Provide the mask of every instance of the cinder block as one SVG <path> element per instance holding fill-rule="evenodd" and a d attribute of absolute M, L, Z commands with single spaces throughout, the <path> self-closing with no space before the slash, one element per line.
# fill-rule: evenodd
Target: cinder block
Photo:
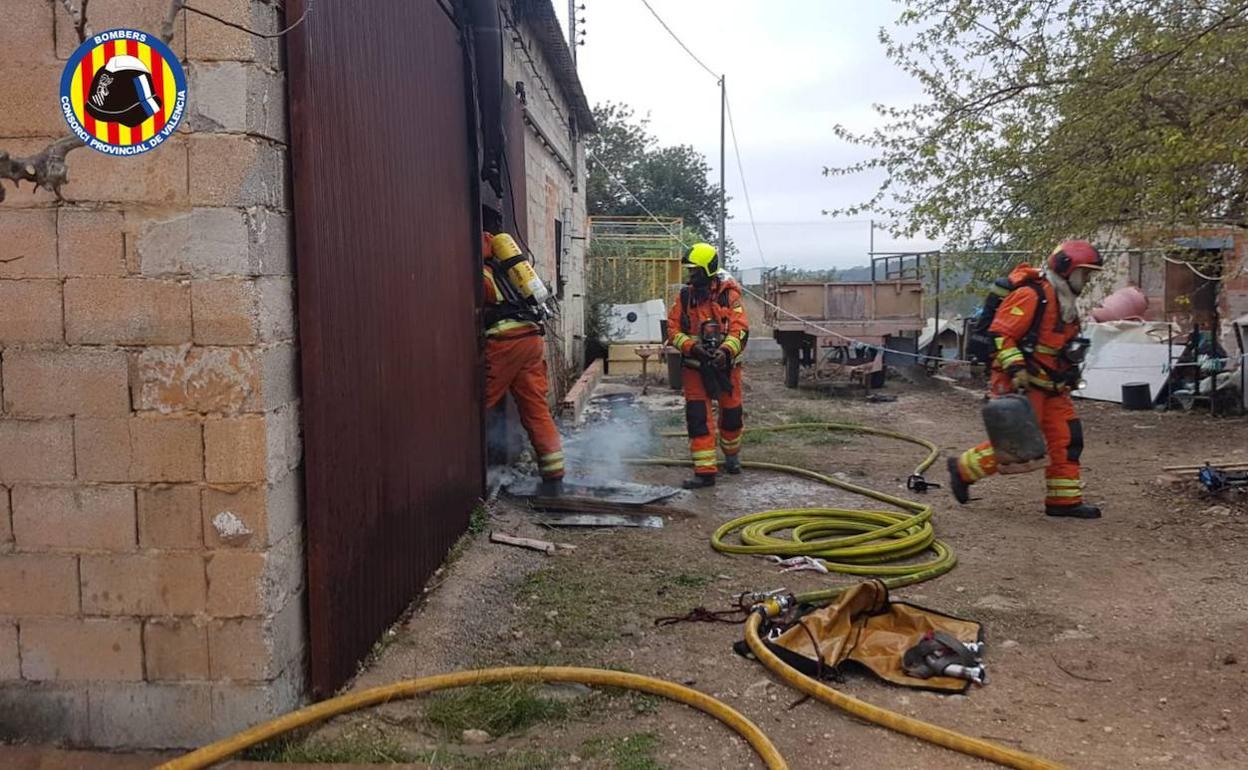
<path fill-rule="evenodd" d="M 0 622 L 0 680 L 9 680 L 20 679 L 21 675 L 17 627 L 15 623 L 9 622 Z"/>
<path fill-rule="evenodd" d="M 295 335 L 296 319 L 293 279 L 288 277 L 262 277 L 256 283 L 259 294 L 259 314 L 260 338 L 266 342 L 281 342 L 293 340 Z"/>
<path fill-rule="evenodd" d="M 256 37 L 195 14 L 187 14 L 188 55 L 194 61 L 216 61 L 220 60 L 251 61 L 274 67 L 277 63 L 278 51 L 277 40 Z M 280 30 L 281 18 L 274 6 L 250 0 L 201 0 L 196 7 L 254 31 L 271 34 Z"/>
<path fill-rule="evenodd" d="M 88 714 L 86 689 L 75 685 L 41 684 L 26 682 L 0 683 L 0 742 L 23 742 L 85 744 L 88 739 Z"/>
<path fill-rule="evenodd" d="M 286 192 L 286 152 L 277 145 L 236 135 L 194 134 L 189 139 L 190 198 L 194 206 L 263 206 L 280 209 L 287 209 Z"/>
<path fill-rule="evenodd" d="M 128 213 L 127 230 L 131 232 L 134 253 L 130 256 L 144 276 L 186 275 L 198 276 L 247 275 L 256 272 L 250 252 L 248 220 L 244 212 L 229 208 L 196 208 L 187 213 L 159 220 L 147 219 L 138 214 Z"/>
<path fill-rule="evenodd" d="M 249 238 L 251 261 L 260 275 L 293 275 L 294 269 L 290 235 L 291 225 L 290 216 L 265 209 L 256 208 L 249 211 L 248 216 Z"/>
<path fill-rule="evenodd" d="M 208 613 L 217 618 L 251 617 L 271 615 L 284 606 L 302 590 L 305 572 L 301 536 L 296 531 L 266 552 L 242 551 L 218 551 L 210 553 L 207 558 L 208 580 Z"/>
<path fill-rule="evenodd" d="M 184 282 L 134 278 L 77 278 L 65 282 L 65 312 L 67 339 L 70 343 L 148 345 L 179 344 L 191 341 L 190 287 Z"/>
<path fill-rule="evenodd" d="M 93 486 L 89 487 L 47 487 L 15 486 L 12 491 L 14 537 L 18 546 L 29 551 L 51 548 L 133 551 L 135 547 L 135 497 L 133 489 L 126 487 Z"/>
<path fill-rule="evenodd" d="M 260 293 L 255 282 L 245 279 L 229 278 L 213 280 L 201 280 L 192 282 L 192 304 L 193 336 L 196 343 L 203 345 L 247 345 L 256 342 L 259 336 L 260 319 L 258 308 Z"/>
<path fill-rule="evenodd" d="M 193 615 L 205 609 L 205 575 L 203 558 L 200 553 L 177 552 L 150 552 L 121 555 L 82 555 L 81 560 L 81 585 L 83 613 L 99 615 L 127 615 L 164 616 Z"/>
<path fill-rule="evenodd" d="M 206 488 L 202 496 L 203 538 L 207 547 L 214 549 L 226 548 L 263 549 L 269 544 L 269 532 L 265 486 Z"/>
<path fill-rule="evenodd" d="M 149 620 L 144 625 L 144 649 L 147 678 L 152 681 L 206 680 L 210 678 L 208 635 L 208 628 L 188 618 Z M 238 653 L 222 649 L 221 654 L 227 657 Z"/>
<path fill-rule="evenodd" d="M 266 415 L 267 469 L 267 477 L 270 482 L 279 481 L 300 465 L 302 452 L 300 415 L 298 404 L 294 403 L 283 407 Z"/>
<path fill-rule="evenodd" d="M 65 196 L 75 200 L 87 200 L 100 203 L 140 203 L 171 206 L 186 206 L 188 199 L 188 172 L 186 139 L 175 135 L 154 150 L 137 156 L 119 157 L 88 150 L 76 150 L 70 157 L 69 181 L 62 191 Z"/>
<path fill-rule="evenodd" d="M 79 612 L 79 597 L 77 557 L 46 554 L 31 554 L 9 553 L 0 555 L 0 585 L 5 587 L 0 593 L 0 615 L 66 615 Z"/>
<path fill-rule="evenodd" d="M 10 350 L 5 352 L 3 362 L 4 406 L 9 414 L 21 416 L 54 416 L 69 415 L 102 416 L 126 415 L 130 408 L 128 365 L 124 351 L 71 350 Z"/>
<path fill-rule="evenodd" d="M 124 219 L 121 213 L 114 211 L 101 211 L 61 208 L 57 224 L 59 247 L 60 275 L 73 277 L 96 276 L 124 276 L 127 272 L 124 250 Z"/>
<path fill-rule="evenodd" d="M 179 549 L 199 549 L 203 544 L 200 508 L 200 487 L 189 485 L 158 485 L 137 491 L 138 527 L 139 543 L 146 548 Z"/>
<path fill-rule="evenodd" d="M 0 419 L 0 483 L 58 481 L 65 481 L 74 478 L 73 424 L 69 419 L 28 420 Z"/>
<path fill-rule="evenodd" d="M 189 418 L 144 415 L 136 417 L 116 419 L 78 418 L 75 424 L 75 449 L 79 478 L 91 481 L 185 482 L 202 480 L 203 447 L 199 421 Z"/>
<path fill-rule="evenodd" d="M 306 646 L 305 625 L 302 594 L 291 598 L 283 609 L 271 618 L 245 618 L 218 620 L 212 622 L 209 628 L 210 655 L 212 662 L 212 680 L 264 681 L 273 679 L 293 663 L 299 661 Z"/>
<path fill-rule="evenodd" d="M 61 68 L 59 64 L 49 62 L 44 64 L 30 62 L 22 66 L 6 65 L 4 99 L 5 103 L 4 132 L 14 136 L 40 137 L 55 136 L 68 131 L 62 114 L 58 95 Z"/>
<path fill-rule="evenodd" d="M 302 703 L 305 690 L 302 666 L 292 665 L 271 683 L 260 684 L 238 683 L 217 684 L 213 686 L 214 729 L 222 735 L 230 735 L 253 725 L 267 721 L 295 709 Z"/>
<path fill-rule="evenodd" d="M 0 261 L 0 279 L 35 278 L 56 278 L 57 253 L 56 210 L 12 210 L 0 208 Z M 6 188 L 6 195 L 18 195 L 10 188 Z"/>
<path fill-rule="evenodd" d="M 12 548 L 13 539 L 10 499 L 11 492 L 9 488 L 4 486 L 0 486 L 0 553 L 6 552 Z"/>
<path fill-rule="evenodd" d="M 93 28 L 98 32 L 121 27 L 141 30 L 152 34 L 159 35 L 169 7 L 169 0 L 115 0 L 108 2 L 93 0 L 88 8 L 88 16 Z M 61 2 L 54 2 L 56 27 L 56 54 L 61 59 L 67 59 L 78 46 L 79 41 L 71 18 Z M 173 36 L 170 47 L 180 58 L 184 58 L 186 38 L 184 20 L 190 14 L 183 12 L 175 19 Z M 75 0 L 75 6 L 81 1 Z"/>
<path fill-rule="evenodd" d="M 273 410 L 296 401 L 299 397 L 299 363 L 295 347 L 290 344 L 281 344 L 266 349 L 260 354 L 261 376 L 260 386 L 262 397 L 260 407 L 266 411 Z"/>
<path fill-rule="evenodd" d="M 50 64 L 56 62 L 52 4 L 43 2 L 27 3 L 15 2 L 5 4 L 5 23 L 0 26 L 0 64 L 6 68 L 13 65 Z"/>
<path fill-rule="evenodd" d="M 143 667 L 139 623 L 130 619 L 59 618 L 23 619 L 20 630 L 20 640 L 23 678 L 33 681 L 83 680 L 88 681 L 142 681 Z"/>
<path fill-rule="evenodd" d="M 88 690 L 90 709 L 90 741 L 93 746 L 114 749 L 145 748 L 188 748 L 200 745 L 223 736 L 215 724 L 211 698 L 212 688 L 208 683 L 144 684 L 92 684 Z"/>
<path fill-rule="evenodd" d="M 204 425 L 205 465 L 205 476 L 207 481 L 215 483 L 237 483 L 258 482 L 266 480 L 266 443 L 265 418 L 257 414 L 237 417 L 208 419 Z"/>
<path fill-rule="evenodd" d="M 0 344 L 60 342 L 63 338 L 62 321 L 62 292 L 60 283 L 55 280 L 27 280 L 0 280 L 0 307 L 3 311 L 0 315 Z"/>
<path fill-rule="evenodd" d="M 254 64 L 231 61 L 201 62 L 192 63 L 189 71 L 190 89 L 195 98 L 191 101 L 187 124 L 191 130 L 201 133 L 222 132 L 262 136 L 281 142 L 286 142 L 285 85 L 282 76 Z"/>
<path fill-rule="evenodd" d="M 135 408 L 142 410 L 156 410 L 164 413 L 186 411 L 205 413 L 231 414 L 259 409 L 268 399 L 267 392 L 262 399 L 262 390 L 268 383 L 262 378 L 267 375 L 270 364 L 253 350 L 245 348 L 193 348 L 184 346 L 179 348 L 149 347 L 134 357 Z M 280 396 L 286 384 L 276 379 L 272 386 Z"/>

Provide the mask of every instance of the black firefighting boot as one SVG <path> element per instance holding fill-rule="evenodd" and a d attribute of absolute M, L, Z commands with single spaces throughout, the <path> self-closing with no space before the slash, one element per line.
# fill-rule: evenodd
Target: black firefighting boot
<path fill-rule="evenodd" d="M 716 482 L 716 474 L 706 474 L 704 475 L 696 475 L 690 479 L 686 479 L 682 484 L 682 488 L 689 490 L 695 490 L 714 486 Z"/>
<path fill-rule="evenodd" d="M 742 472 L 741 461 L 739 455 L 726 455 L 723 464 L 724 470 L 731 475 L 737 475 Z"/>
<path fill-rule="evenodd" d="M 549 498 L 561 496 L 564 492 L 563 479 L 543 479 L 538 486 L 538 492 L 539 496 Z"/>
<path fill-rule="evenodd" d="M 1046 505 L 1046 515 L 1054 517 L 1065 517 L 1083 519 L 1097 519 L 1101 517 L 1101 511 L 1099 507 L 1086 503 L 1082 503 L 1072 506 L 1062 506 Z"/>
<path fill-rule="evenodd" d="M 947 466 L 950 478 L 949 483 L 949 487 L 955 498 L 961 504 L 967 504 L 969 501 L 970 484 L 963 480 L 959 468 L 957 458 L 951 457 L 947 461 Z"/>

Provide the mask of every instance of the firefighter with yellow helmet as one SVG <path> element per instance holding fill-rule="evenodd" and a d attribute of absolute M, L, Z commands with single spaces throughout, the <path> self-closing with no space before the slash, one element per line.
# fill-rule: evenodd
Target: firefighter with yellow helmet
<path fill-rule="evenodd" d="M 718 471 L 715 435 L 710 426 L 713 401 L 719 406 L 718 443 L 725 456 L 724 469 L 731 474 L 741 473 L 740 454 L 743 426 L 742 377 L 742 358 L 748 337 L 749 327 L 740 287 L 721 266 L 717 249 L 708 243 L 696 243 L 686 253 L 682 261 L 688 272 L 688 279 L 668 314 L 668 343 L 682 353 L 682 383 L 686 406 L 686 420 L 695 476 L 684 483 L 686 489 L 714 486 Z"/>

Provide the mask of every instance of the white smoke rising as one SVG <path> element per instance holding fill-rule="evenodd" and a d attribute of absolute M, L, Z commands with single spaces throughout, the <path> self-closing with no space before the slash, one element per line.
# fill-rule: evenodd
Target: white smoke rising
<path fill-rule="evenodd" d="M 612 481 L 626 481 L 632 479 L 632 467 L 623 462 L 624 458 L 650 456 L 655 440 L 651 428 L 649 413 L 630 393 L 597 397 L 586 405 L 585 425 L 564 438 L 564 454 L 569 476 L 582 483 L 598 483 Z"/>

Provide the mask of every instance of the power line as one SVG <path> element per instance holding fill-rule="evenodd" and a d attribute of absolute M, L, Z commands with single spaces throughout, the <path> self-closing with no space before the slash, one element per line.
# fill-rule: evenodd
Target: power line
<path fill-rule="evenodd" d="M 754 217 L 751 200 L 744 172 L 739 146 L 732 115 L 731 104 L 727 99 L 725 90 L 725 99 L 727 116 L 735 154 L 750 223 L 759 257 L 765 267 L 768 264 L 762 247 Z"/>
<path fill-rule="evenodd" d="M 700 67 L 718 81 L 720 76 L 703 62 L 676 34 L 655 10 L 647 0 L 641 0 L 641 2 L 667 32 L 680 46 Z"/>

